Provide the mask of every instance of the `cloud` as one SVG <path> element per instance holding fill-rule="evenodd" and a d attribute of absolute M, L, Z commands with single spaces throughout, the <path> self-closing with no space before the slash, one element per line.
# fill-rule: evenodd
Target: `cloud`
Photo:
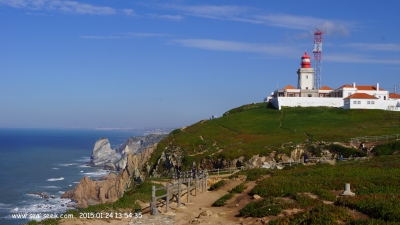
<path fill-rule="evenodd" d="M 161 7 L 169 9 L 177 10 L 191 15 L 212 18 L 229 17 L 233 17 L 244 13 L 249 11 L 249 7 L 238 6 L 234 5 L 224 5 L 220 6 L 214 5 L 200 5 L 194 6 L 186 5 L 166 4 L 162 4 Z"/>
<path fill-rule="evenodd" d="M 121 11 L 127 16 L 136 16 L 136 12 L 135 14 L 134 10 L 130 9 L 122 9 Z"/>
<path fill-rule="evenodd" d="M 118 39 L 122 37 L 118 36 L 80 36 L 80 38 L 85 39 Z"/>
<path fill-rule="evenodd" d="M 169 36 L 168 34 L 158 33 L 128 33 L 124 35 L 102 36 L 90 35 L 85 35 L 79 36 L 79 38 L 86 39 L 99 39 L 97 40 L 104 39 L 120 39 L 125 38 L 123 39 L 133 38 L 137 38 L 156 37 L 160 37 Z"/>
<path fill-rule="evenodd" d="M 162 37 L 169 36 L 168 34 L 160 33 L 130 33 L 127 35 L 134 37 L 142 38 L 143 37 Z"/>
<path fill-rule="evenodd" d="M 278 55 L 283 55 L 287 54 L 298 53 L 298 50 L 294 48 L 286 46 L 273 45 L 265 44 L 257 44 L 241 42 L 229 41 L 218 40 L 206 39 L 177 39 L 172 42 L 180 45 L 184 47 L 198 48 L 201 49 L 221 51 L 242 52 L 251 52 L 267 54 Z"/>
<path fill-rule="evenodd" d="M 346 36 L 349 35 L 349 27 L 355 26 L 356 24 L 355 22 L 343 21 L 336 21 L 319 18 L 312 17 L 308 16 L 298 16 L 282 14 L 271 14 L 267 15 L 254 16 L 259 22 L 269 26 L 273 26 L 298 30 L 307 30 L 309 34 L 313 34 L 310 32 L 317 28 L 324 31 L 325 35 L 342 35 Z"/>
<path fill-rule="evenodd" d="M 322 57 L 324 61 L 336 62 L 345 63 L 358 63 L 379 64 L 385 64 L 400 65 L 400 59 L 385 59 L 379 58 L 379 59 L 372 56 L 356 54 L 337 54 L 333 53 Z"/>
<path fill-rule="evenodd" d="M 120 10 L 120 11 L 114 8 L 105 6 L 98 6 L 90 4 L 78 2 L 79 1 L 61 0 L 0 0 L 0 5 L 4 5 L 15 8 L 34 10 L 41 10 L 56 11 L 64 13 L 75 14 L 98 15 L 111 15 L 116 14 L 120 12 L 126 15 L 135 15 L 133 10 L 129 9 L 124 9 Z"/>
<path fill-rule="evenodd" d="M 307 31 L 299 36 L 308 37 L 312 36 L 316 27 L 324 31 L 326 35 L 331 35 L 346 36 L 350 34 L 350 29 L 358 25 L 356 22 L 352 21 L 333 20 L 308 16 L 302 16 L 283 14 L 259 14 L 263 10 L 253 7 L 233 5 L 199 5 L 195 6 L 171 4 L 162 4 L 158 7 L 180 11 L 188 15 L 202 17 L 211 19 L 228 20 L 247 23 L 260 24 L 268 26 Z"/>
<path fill-rule="evenodd" d="M 184 17 L 180 15 L 162 15 L 154 14 L 150 14 L 149 17 L 152 18 L 161 19 L 165 19 L 173 21 L 180 21 L 184 19 Z"/>
<path fill-rule="evenodd" d="M 380 44 L 362 43 L 352 43 L 350 44 L 346 44 L 341 46 L 344 47 L 348 47 L 356 49 L 364 50 L 377 51 L 384 51 L 395 52 L 399 52 L 400 50 L 400 45 L 398 44 L 391 43 L 385 44 Z"/>

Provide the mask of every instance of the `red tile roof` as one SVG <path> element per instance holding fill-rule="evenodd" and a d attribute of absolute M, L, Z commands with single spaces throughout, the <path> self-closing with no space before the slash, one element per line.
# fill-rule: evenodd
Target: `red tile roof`
<path fill-rule="evenodd" d="M 289 89 L 297 89 L 291 85 L 287 85 L 287 86 L 283 88 L 284 90 Z"/>
<path fill-rule="evenodd" d="M 389 96 L 390 99 L 400 99 L 400 94 L 394 93 L 390 93 Z"/>
<path fill-rule="evenodd" d="M 359 90 L 370 90 L 374 91 L 372 90 L 377 90 L 377 87 L 376 86 L 366 85 L 359 85 L 355 87 Z M 379 88 L 380 91 L 384 89 L 380 88 Z"/>
<path fill-rule="evenodd" d="M 343 99 L 378 99 L 377 97 L 364 93 L 356 93 L 354 94 L 353 94 Z"/>
<path fill-rule="evenodd" d="M 372 91 L 377 90 L 376 86 L 370 85 L 356 85 L 357 90 L 368 90 Z M 353 85 L 348 84 L 344 84 L 346 85 L 343 85 L 337 89 L 344 88 L 353 88 Z M 379 88 L 380 91 L 382 91 L 385 89 Z"/>
<path fill-rule="evenodd" d="M 323 86 L 318 90 L 333 90 L 333 89 L 327 86 Z"/>

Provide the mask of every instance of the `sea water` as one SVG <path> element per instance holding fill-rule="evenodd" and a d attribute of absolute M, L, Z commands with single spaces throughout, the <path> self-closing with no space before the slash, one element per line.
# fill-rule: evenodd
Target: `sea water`
<path fill-rule="evenodd" d="M 96 168 L 85 166 L 89 161 L 96 140 L 102 137 L 107 137 L 111 143 L 111 147 L 114 148 L 122 144 L 131 136 L 141 136 L 141 133 L 132 131 L 110 130 L 78 130 L 64 129 L 56 130 L 34 129 L 0 129 L 0 224 L 9 225 L 24 224 L 30 219 L 14 218 L 28 213 L 49 214 L 59 214 L 64 212 L 68 209 L 67 205 L 71 203 L 69 199 L 61 199 L 60 197 L 66 190 L 72 190 L 83 177 L 87 176 L 94 180 L 98 179 L 110 172 L 100 168 Z M 50 198 L 45 198 L 35 193 L 42 193 L 48 195 Z"/>

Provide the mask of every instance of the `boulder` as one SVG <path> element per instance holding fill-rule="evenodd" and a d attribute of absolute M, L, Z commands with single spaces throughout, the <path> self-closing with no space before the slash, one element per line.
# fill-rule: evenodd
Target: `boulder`
<path fill-rule="evenodd" d="M 91 166 L 103 166 L 109 164 L 113 164 L 119 160 L 119 158 L 116 151 L 112 149 L 111 149 L 109 140 L 106 138 L 101 138 L 96 141 L 96 142 L 94 146 L 89 164 Z"/>

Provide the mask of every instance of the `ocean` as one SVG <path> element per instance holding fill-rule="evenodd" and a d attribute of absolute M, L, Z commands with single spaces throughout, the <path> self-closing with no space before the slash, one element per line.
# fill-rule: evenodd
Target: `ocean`
<path fill-rule="evenodd" d="M 114 148 L 122 144 L 131 136 L 140 136 L 144 134 L 132 131 L 112 130 L 83 130 L 61 129 L 57 130 L 41 129 L 0 129 L 0 224 L 5 225 L 19 225 L 28 222 L 30 219 L 14 218 L 24 216 L 28 213 L 61 213 L 65 211 L 70 200 L 59 198 L 66 190 L 72 190 L 84 176 L 88 176 L 92 179 L 97 179 L 108 174 L 108 171 L 97 168 L 85 166 L 89 161 L 96 140 L 102 137 L 107 137 L 111 143 L 111 147 Z M 48 194 L 49 198 L 43 198 L 38 193 Z"/>

